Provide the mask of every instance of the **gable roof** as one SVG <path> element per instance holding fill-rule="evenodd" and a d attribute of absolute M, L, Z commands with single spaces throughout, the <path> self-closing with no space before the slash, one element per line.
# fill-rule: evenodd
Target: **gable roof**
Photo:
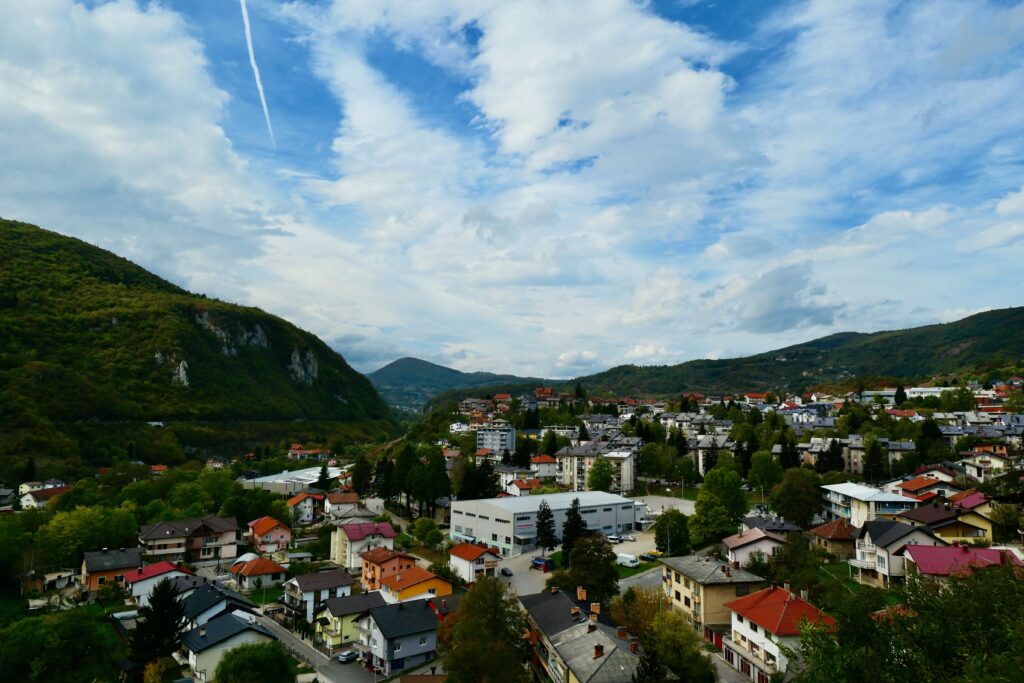
<path fill-rule="evenodd" d="M 338 617 L 366 612 L 373 608 L 383 606 L 387 604 L 378 590 L 347 596 L 330 598 L 325 601 L 320 611 L 327 610 L 333 617 Z"/>
<path fill-rule="evenodd" d="M 288 500 L 286 504 L 290 507 L 293 507 L 298 504 L 307 499 L 311 499 L 315 501 L 322 501 L 324 498 L 324 494 L 315 494 L 304 492 L 300 492 Z"/>
<path fill-rule="evenodd" d="M 907 523 L 888 520 L 877 519 L 863 523 L 856 537 L 861 538 L 870 535 L 873 544 L 884 548 L 889 546 L 904 537 L 915 531 L 921 531 L 929 534 L 925 529 Z"/>
<path fill-rule="evenodd" d="M 599 623 L 592 629 L 589 623 L 579 623 L 560 633 L 552 641 L 552 645 L 572 672 L 574 677 L 582 683 L 618 683 L 632 679 L 639 665 L 639 655 L 629 651 L 628 642 L 616 637 L 612 627 Z M 598 645 L 603 649 L 600 657 L 595 656 L 595 649 Z"/>
<path fill-rule="evenodd" d="M 469 543 L 460 543 L 450 548 L 449 553 L 454 556 L 471 562 L 483 555 L 488 553 L 497 556 L 500 554 L 493 549 Z"/>
<path fill-rule="evenodd" d="M 265 558 L 257 558 L 249 561 L 235 564 L 230 568 L 230 573 L 240 576 L 259 576 L 280 573 L 286 573 L 288 570 L 276 562 Z"/>
<path fill-rule="evenodd" d="M 83 553 L 86 572 L 96 572 L 137 567 L 142 566 L 142 548 L 123 548 L 111 550 L 107 549 Z"/>
<path fill-rule="evenodd" d="M 764 579 L 744 569 L 733 568 L 730 563 L 703 556 L 690 555 L 678 557 L 660 558 L 659 562 L 701 584 L 753 583 L 764 582 Z"/>
<path fill-rule="evenodd" d="M 798 636 L 801 622 L 806 621 L 816 624 L 824 624 L 830 631 L 834 631 L 836 622 L 816 607 L 789 591 L 778 587 L 771 587 L 726 603 L 725 606 L 737 614 L 759 625 L 772 634 L 779 636 Z"/>
<path fill-rule="evenodd" d="M 530 616 L 537 628 L 550 638 L 576 625 L 589 620 L 588 614 L 590 606 L 590 602 L 574 600 L 572 596 L 563 591 L 549 591 L 522 596 L 518 599 Z M 598 616 L 598 623 L 614 624 L 604 609 Z M 573 616 L 573 608 L 578 608 L 577 616 Z"/>
<path fill-rule="evenodd" d="M 190 620 L 222 602 L 247 610 L 252 610 L 256 606 L 245 597 L 233 591 L 214 584 L 208 583 L 197 588 L 192 594 L 185 598 L 182 602 L 186 618 Z"/>
<path fill-rule="evenodd" d="M 279 527 L 290 531 L 289 527 L 270 516 L 264 516 L 250 522 L 248 526 L 256 536 L 261 536 L 273 530 L 274 528 Z"/>
<path fill-rule="evenodd" d="M 938 547 L 908 544 L 902 552 L 911 557 L 921 573 L 934 576 L 947 576 L 969 572 L 974 568 L 994 565 L 1011 564 L 1021 567 L 1021 561 L 1012 553 L 995 549 L 970 547 L 963 545 L 944 546 Z"/>
<path fill-rule="evenodd" d="M 898 516 L 921 524 L 928 525 L 958 517 L 958 516 L 967 512 L 954 506 L 938 504 L 930 504 L 902 512 Z"/>
<path fill-rule="evenodd" d="M 432 632 L 436 630 L 438 625 L 438 621 L 426 598 L 371 608 L 369 612 L 369 618 L 373 620 L 385 638 L 390 639 L 425 632 Z"/>
<path fill-rule="evenodd" d="M 254 621 L 250 621 L 232 614 L 226 614 L 209 621 L 203 626 L 198 627 L 184 633 L 180 639 L 183 646 L 193 652 L 201 652 L 246 631 L 254 631 L 265 636 L 270 639 L 274 639 L 273 634 L 264 627 Z"/>
<path fill-rule="evenodd" d="M 217 533 L 239 530 L 237 522 L 233 517 L 219 517 L 211 515 L 197 517 L 166 522 L 162 521 L 155 524 L 141 527 L 140 534 L 140 540 L 153 540 L 161 538 L 180 537 L 195 533 L 196 529 L 204 526 Z"/>
<path fill-rule="evenodd" d="M 960 508 L 967 509 L 972 509 L 987 503 L 991 500 L 987 495 L 972 488 L 950 496 L 949 500 Z"/>
<path fill-rule="evenodd" d="M 350 541 L 361 540 L 370 535 L 380 535 L 386 538 L 394 538 L 396 534 L 390 523 L 384 522 L 369 522 L 365 523 L 345 524 L 338 527 L 346 536 Z"/>
<path fill-rule="evenodd" d="M 737 534 L 727 537 L 722 540 L 726 547 L 731 550 L 764 540 L 769 540 L 780 544 L 784 544 L 788 541 L 784 537 L 772 532 L 759 528 L 755 528 L 746 531 L 742 531 Z"/>
<path fill-rule="evenodd" d="M 897 485 L 900 489 L 911 493 L 915 493 L 929 487 L 939 485 L 937 486 L 949 487 L 953 485 L 940 479 L 921 475 Z"/>
<path fill-rule="evenodd" d="M 512 481 L 512 484 L 521 490 L 526 490 L 539 488 L 541 487 L 541 483 L 540 479 L 532 478 L 534 479 L 516 479 Z"/>
<path fill-rule="evenodd" d="M 354 581 L 352 577 L 344 570 L 337 569 L 298 576 L 289 581 L 294 582 L 302 592 L 308 592 L 329 589 L 351 585 Z"/>
<path fill-rule="evenodd" d="M 137 571 L 126 573 L 123 577 L 125 582 L 129 584 L 177 571 L 185 574 L 192 575 L 191 571 L 172 563 L 166 561 L 162 561 L 147 566 L 138 568 Z"/>
<path fill-rule="evenodd" d="M 857 536 L 858 528 L 853 525 L 845 518 L 840 517 L 835 520 L 821 525 L 810 530 L 810 532 L 816 536 L 829 540 L 846 541 L 855 539 Z"/>
<path fill-rule="evenodd" d="M 557 464 L 557 459 L 556 459 L 550 455 L 544 454 L 540 454 L 542 455 L 533 456 L 530 461 L 531 463 L 536 464 Z"/>
<path fill-rule="evenodd" d="M 360 556 L 364 562 L 367 562 L 375 565 L 379 565 L 395 559 L 406 558 L 416 561 L 415 557 L 407 553 L 380 546 L 363 552 Z"/>
<path fill-rule="evenodd" d="M 335 493 L 328 493 L 326 496 L 327 503 L 334 505 L 359 503 L 359 497 L 357 493 L 351 492 L 337 492 Z"/>
<path fill-rule="evenodd" d="M 380 581 L 381 586 L 389 588 L 393 591 L 397 592 L 432 579 L 436 579 L 447 582 L 447 581 L 428 571 L 418 566 L 414 566 L 398 573 L 382 578 Z"/>
<path fill-rule="evenodd" d="M 802 527 L 791 523 L 779 517 L 760 515 L 753 515 L 743 518 L 742 524 L 751 529 L 758 528 L 777 533 L 784 534 L 803 531 Z"/>
<path fill-rule="evenodd" d="M 72 486 L 67 485 L 65 486 L 60 486 L 34 490 L 27 493 L 26 495 L 30 496 L 37 501 L 42 501 L 51 499 L 72 489 Z"/>

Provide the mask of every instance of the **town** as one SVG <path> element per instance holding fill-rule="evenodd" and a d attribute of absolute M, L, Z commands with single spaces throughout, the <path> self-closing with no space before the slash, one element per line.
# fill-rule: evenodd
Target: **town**
<path fill-rule="evenodd" d="M 1020 582 L 1022 565 L 1024 378 L 1012 376 L 991 382 L 791 395 L 762 392 L 717 396 L 687 393 L 673 399 L 588 397 L 583 386 L 564 394 L 545 386 L 517 395 L 498 393 L 437 407 L 396 444 L 341 453 L 294 442 L 277 455 L 270 448 L 178 466 L 123 461 L 75 481 L 27 478 L 0 488 L 0 531 L 10 550 L 1 569 L 21 586 L 21 598 L 6 600 L 8 645 L 0 649 L 7 671 L 24 670 L 47 651 L 24 650 L 15 611 L 54 615 L 52 638 L 71 624 L 126 655 L 115 663 L 122 680 L 223 681 L 249 658 L 298 680 L 349 681 L 388 679 L 429 683 L 485 666 L 488 680 L 585 681 L 731 681 L 816 680 L 837 663 L 831 651 L 858 614 L 895 632 L 941 616 L 928 609 L 960 609 L 955 601 Z M 92 652 L 81 665 L 104 671 Z"/>

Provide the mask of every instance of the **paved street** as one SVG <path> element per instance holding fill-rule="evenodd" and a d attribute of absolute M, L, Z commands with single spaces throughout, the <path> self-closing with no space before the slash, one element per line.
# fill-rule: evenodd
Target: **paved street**
<path fill-rule="evenodd" d="M 259 616 L 259 623 L 268 629 L 279 639 L 281 643 L 299 659 L 309 664 L 315 669 L 319 668 L 318 672 L 320 680 L 329 683 L 373 683 L 374 675 L 357 663 L 342 664 L 334 660 L 329 660 L 327 656 L 317 650 L 268 617 Z"/>
<path fill-rule="evenodd" d="M 727 664 L 721 654 L 717 653 L 705 653 L 712 662 L 717 670 L 719 683 L 749 683 L 750 679 L 746 677 L 738 671 Z"/>
<path fill-rule="evenodd" d="M 661 565 L 658 566 L 645 572 L 628 577 L 620 580 L 619 583 L 620 592 L 625 592 L 629 587 L 638 588 L 660 587 L 662 583 L 661 578 Z"/>

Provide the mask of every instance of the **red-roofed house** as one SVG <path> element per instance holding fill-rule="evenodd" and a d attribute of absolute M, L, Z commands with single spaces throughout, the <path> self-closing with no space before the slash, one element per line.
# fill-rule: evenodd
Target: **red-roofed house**
<path fill-rule="evenodd" d="M 151 476 L 158 477 L 163 476 L 169 469 L 167 465 L 160 464 L 150 465 L 150 470 Z"/>
<path fill-rule="evenodd" d="M 192 572 L 168 561 L 161 561 L 125 573 L 122 577 L 138 607 L 142 607 L 147 605 L 153 589 L 161 580 L 192 575 Z"/>
<path fill-rule="evenodd" d="M 895 486 L 895 492 L 905 496 L 921 500 L 924 495 L 929 493 L 933 493 L 945 498 L 960 491 L 960 488 L 948 482 L 930 476 L 922 475 L 900 483 Z"/>
<path fill-rule="evenodd" d="M 247 592 L 260 588 L 266 588 L 282 584 L 287 578 L 287 569 L 274 561 L 264 558 L 257 558 L 244 562 L 239 562 L 230 567 L 230 572 L 234 575 L 237 588 L 242 591 Z"/>
<path fill-rule="evenodd" d="M 416 558 L 411 555 L 383 547 L 378 547 L 361 553 L 362 564 L 361 583 L 364 592 L 379 590 L 381 579 L 399 573 L 416 565 Z"/>
<path fill-rule="evenodd" d="M 325 496 L 322 494 L 316 494 L 301 492 L 289 499 L 287 503 L 292 512 L 293 520 L 299 523 L 307 523 L 312 522 L 320 516 L 324 505 Z"/>
<path fill-rule="evenodd" d="M 949 497 L 949 502 L 959 508 L 976 512 L 983 515 L 989 516 L 992 511 L 991 499 L 985 494 L 972 488 Z"/>
<path fill-rule="evenodd" d="M 834 555 L 842 561 L 856 556 L 855 545 L 858 529 L 842 516 L 832 521 L 814 528 L 810 530 L 814 546 Z"/>
<path fill-rule="evenodd" d="M 50 501 L 73 488 L 72 486 L 68 485 L 29 491 L 20 497 L 21 510 L 36 509 L 42 509 L 46 508 Z"/>
<path fill-rule="evenodd" d="M 746 403 L 751 406 L 757 406 L 764 405 L 767 399 L 768 393 L 754 392 L 744 394 L 744 398 Z"/>
<path fill-rule="evenodd" d="M 907 576 L 926 577 L 941 584 L 952 578 L 966 576 L 978 568 L 997 565 L 1009 565 L 1022 566 L 1021 561 L 1010 551 L 988 548 L 972 547 L 957 544 L 945 547 L 908 544 L 901 552 L 905 558 L 905 569 Z"/>
<path fill-rule="evenodd" d="M 460 543 L 450 548 L 448 567 L 467 583 L 474 583 L 479 576 L 495 576 L 500 558 L 500 553 L 495 549 L 468 543 Z"/>
<path fill-rule="evenodd" d="M 332 558 L 337 566 L 361 572 L 362 562 L 361 554 L 368 550 L 379 547 L 393 549 L 396 533 L 390 524 L 385 522 L 367 522 L 338 525 L 332 536 Z"/>
<path fill-rule="evenodd" d="M 264 516 L 248 523 L 248 540 L 259 553 L 272 553 L 286 549 L 290 544 L 292 532 L 289 527 L 269 516 Z"/>
<path fill-rule="evenodd" d="M 447 596 L 452 594 L 452 584 L 446 580 L 418 566 L 414 566 L 408 570 L 382 579 L 380 592 L 385 601 L 392 604 L 416 599 Z"/>
<path fill-rule="evenodd" d="M 789 662 L 780 645 L 795 649 L 799 636 L 800 625 L 805 621 L 815 624 L 821 624 L 830 630 L 835 630 L 835 621 L 808 602 L 788 590 L 774 586 L 726 603 L 732 613 L 731 634 L 723 640 L 723 656 L 727 662 L 749 679 L 759 683 L 769 683 L 772 674 L 786 671 Z"/>
<path fill-rule="evenodd" d="M 533 456 L 530 461 L 530 468 L 537 478 L 543 479 L 548 478 L 555 478 L 558 476 L 557 459 L 550 455 L 542 454 L 541 455 Z"/>
<path fill-rule="evenodd" d="M 534 478 L 529 479 L 515 479 L 511 480 L 505 490 L 512 496 L 529 496 L 533 491 L 541 488 L 542 486 L 540 479 Z"/>

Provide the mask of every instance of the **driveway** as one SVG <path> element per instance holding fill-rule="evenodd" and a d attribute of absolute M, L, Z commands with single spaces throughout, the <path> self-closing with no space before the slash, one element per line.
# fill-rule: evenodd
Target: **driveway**
<path fill-rule="evenodd" d="M 320 652 L 288 630 L 268 617 L 260 616 L 258 620 L 260 624 L 270 630 L 286 649 L 298 659 L 316 669 L 320 680 L 329 683 L 374 683 L 374 674 L 355 662 L 346 664 L 342 664 Z"/>
<path fill-rule="evenodd" d="M 750 683 L 750 679 L 728 664 L 719 652 L 711 653 L 705 653 L 712 662 L 717 672 L 719 683 Z"/>

